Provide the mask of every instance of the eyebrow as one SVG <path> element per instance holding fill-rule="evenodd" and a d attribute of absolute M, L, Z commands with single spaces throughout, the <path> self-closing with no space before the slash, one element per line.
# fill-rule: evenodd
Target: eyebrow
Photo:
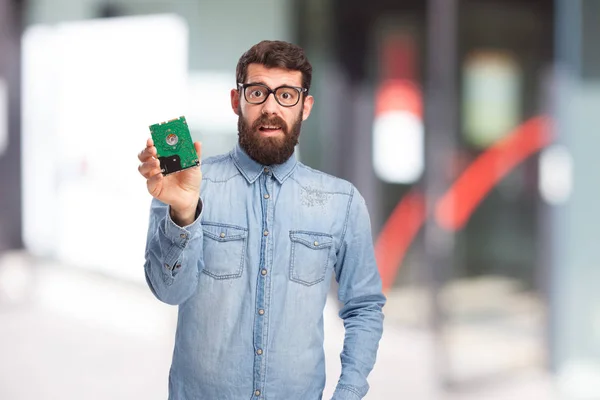
<path fill-rule="evenodd" d="M 246 83 L 246 85 L 250 85 L 259 84 L 266 86 L 271 89 L 276 89 L 280 87 L 284 87 L 297 88 L 297 87 L 301 88 L 301 86 L 298 86 L 287 84 L 280 85 L 274 88 L 273 88 L 264 82 L 262 81 L 252 81 L 254 82 L 250 82 Z"/>
<path fill-rule="evenodd" d="M 245 85 L 256 84 L 261 84 L 267 86 L 268 86 L 265 82 L 261 81 L 251 81 L 244 84 L 247 84 Z"/>

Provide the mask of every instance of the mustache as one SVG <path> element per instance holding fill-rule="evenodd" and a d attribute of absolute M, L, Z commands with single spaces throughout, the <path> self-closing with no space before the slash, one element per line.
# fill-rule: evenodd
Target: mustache
<path fill-rule="evenodd" d="M 288 132 L 288 128 L 286 122 L 282 118 L 277 116 L 270 118 L 264 114 L 252 124 L 252 130 L 258 130 L 259 127 L 265 125 L 271 125 L 280 126 L 283 132 L 287 134 Z"/>

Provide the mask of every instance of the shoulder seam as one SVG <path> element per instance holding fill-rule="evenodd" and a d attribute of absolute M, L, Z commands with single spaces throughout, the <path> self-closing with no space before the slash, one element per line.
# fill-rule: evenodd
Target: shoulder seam
<path fill-rule="evenodd" d="M 352 183 L 346 180 L 324 172 L 310 167 L 302 163 L 298 162 L 298 165 L 303 168 L 310 172 L 324 176 L 332 179 L 337 182 L 346 184 L 350 188 L 350 192 L 326 192 L 324 193 L 338 194 L 342 194 L 348 196 L 350 196 L 352 192 L 352 187 L 353 187 Z M 302 188 L 306 189 L 298 180 L 291 176 L 290 178 L 300 185 Z"/>
<path fill-rule="evenodd" d="M 320 192 L 328 194 L 337 194 L 341 195 L 350 196 L 351 194 L 351 193 L 335 191 L 320 191 Z M 305 190 L 309 190 L 310 189 L 306 187 L 296 179 L 293 177 L 288 178 L 290 179 L 297 183 L 301 188 Z"/>
<path fill-rule="evenodd" d="M 230 177 L 225 179 L 221 179 L 217 180 L 206 177 L 203 176 L 202 181 L 209 181 L 215 183 L 223 183 L 227 182 L 232 179 L 240 175 L 241 175 L 238 171 L 237 173 Z"/>
<path fill-rule="evenodd" d="M 220 162 L 222 162 L 227 158 L 229 158 L 229 154 L 220 154 L 222 155 L 213 156 L 201 161 L 201 165 L 208 164 L 212 164 Z"/>
<path fill-rule="evenodd" d="M 316 169 L 310 167 L 300 162 L 297 162 L 298 166 L 303 167 L 303 168 L 315 173 L 319 174 L 335 179 L 335 180 L 344 181 L 344 180 L 340 178 L 335 176 Z"/>
<path fill-rule="evenodd" d="M 343 230 L 340 240 L 339 245 L 336 251 L 336 252 L 340 250 L 345 238 L 345 236 L 347 229 L 349 218 L 351 206 L 355 192 L 354 186 L 352 184 L 351 189 L 350 198 L 348 202 L 346 213 Z"/>
<path fill-rule="evenodd" d="M 220 163 L 224 163 L 228 161 L 231 157 L 229 153 L 225 153 L 227 154 L 223 154 L 210 157 L 202 162 L 201 165 L 210 165 Z M 235 168 L 236 173 L 228 178 L 218 179 L 214 179 L 203 174 L 202 181 L 208 181 L 214 183 L 224 183 L 242 174 Z"/>

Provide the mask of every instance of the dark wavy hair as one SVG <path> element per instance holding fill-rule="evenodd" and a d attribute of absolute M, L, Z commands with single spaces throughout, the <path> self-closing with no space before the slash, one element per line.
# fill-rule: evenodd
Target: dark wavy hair
<path fill-rule="evenodd" d="M 240 57 L 236 69 L 236 76 L 237 82 L 244 83 L 247 77 L 247 66 L 253 63 L 260 64 L 268 68 L 280 68 L 302 72 L 302 86 L 308 90 L 310 90 L 312 75 L 312 67 L 305 54 L 304 50 L 299 46 L 283 41 L 270 41 L 264 40 L 253 46 Z"/>

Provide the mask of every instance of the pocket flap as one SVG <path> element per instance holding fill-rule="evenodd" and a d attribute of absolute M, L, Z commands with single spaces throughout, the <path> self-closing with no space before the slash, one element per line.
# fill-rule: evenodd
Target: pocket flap
<path fill-rule="evenodd" d="M 290 239 L 295 242 L 300 243 L 310 248 L 318 249 L 323 248 L 331 247 L 333 243 L 333 239 L 332 235 L 327 234 L 323 233 L 304 231 L 290 231 Z"/>
<path fill-rule="evenodd" d="M 226 241 L 237 240 L 247 238 L 248 230 L 249 229 L 237 226 L 219 223 L 202 222 L 203 234 L 215 240 L 222 241 Z"/>

